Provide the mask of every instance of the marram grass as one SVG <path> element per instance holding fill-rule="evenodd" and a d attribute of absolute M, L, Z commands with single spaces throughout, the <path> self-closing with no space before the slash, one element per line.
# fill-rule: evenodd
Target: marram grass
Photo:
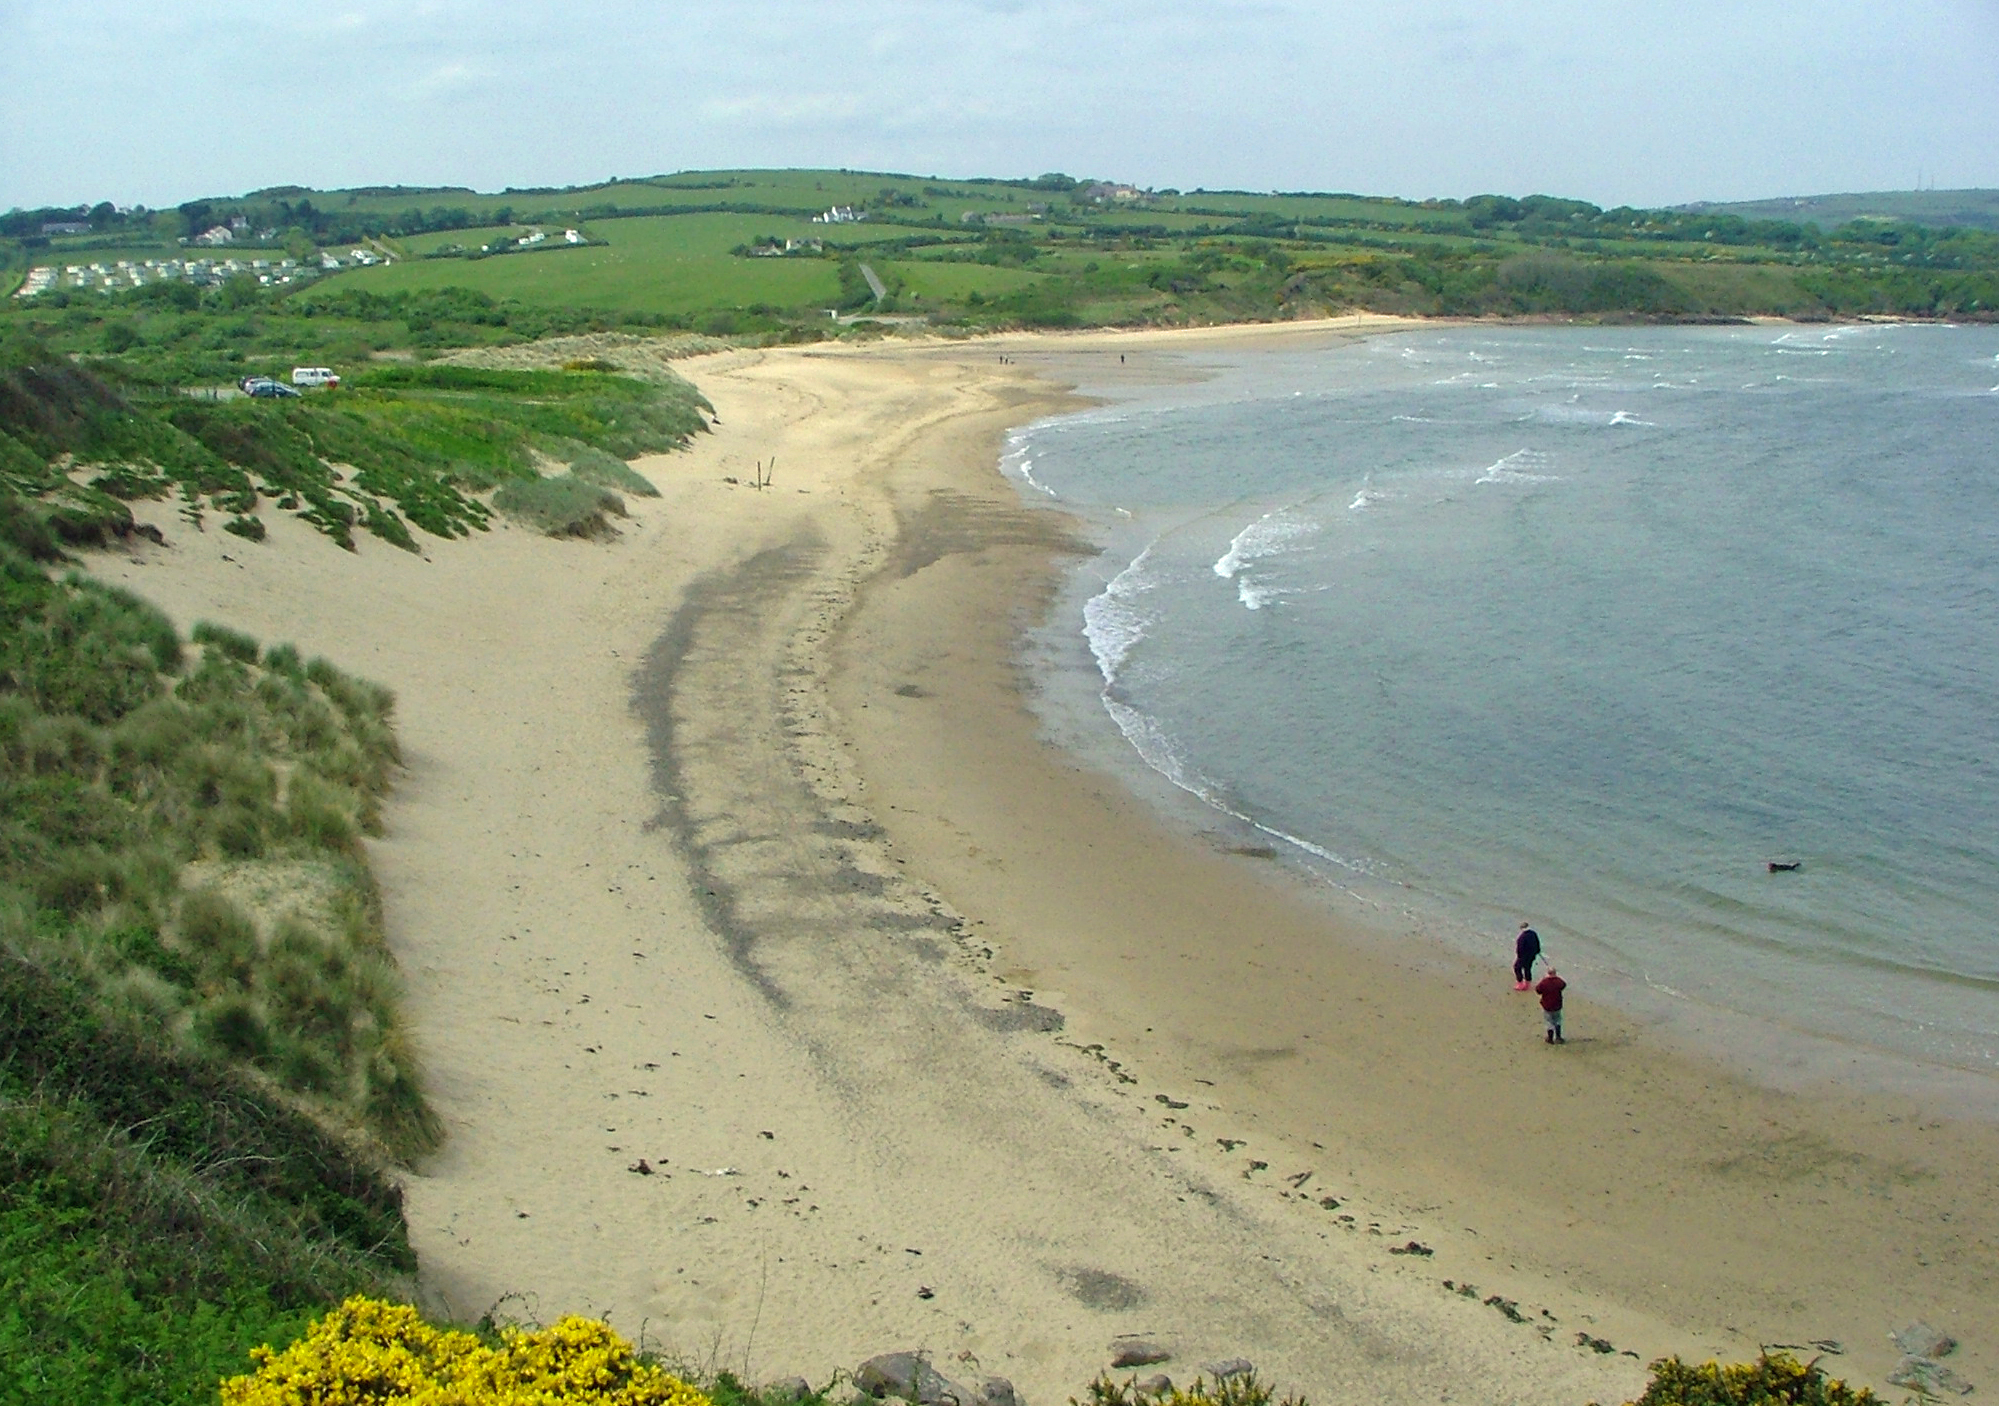
<path fill-rule="evenodd" d="M 638 1357 L 630 1344 L 602 1322 L 569 1315 L 545 1330 L 499 1329 L 497 1345 L 469 1333 L 433 1327 L 412 1307 L 359 1296 L 350 1298 L 313 1325 L 302 1339 L 280 1352 L 264 1346 L 251 1351 L 257 1370 L 221 1383 L 222 1406 L 558 1406 L 713 1406 L 706 1394 Z"/>

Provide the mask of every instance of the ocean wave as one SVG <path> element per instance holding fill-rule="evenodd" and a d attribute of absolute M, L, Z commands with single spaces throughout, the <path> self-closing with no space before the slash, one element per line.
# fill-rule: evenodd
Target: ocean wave
<path fill-rule="evenodd" d="M 1549 458 L 1545 453 L 1529 448 L 1523 448 L 1500 459 L 1488 467 L 1474 480 L 1475 484 L 1540 483 L 1559 481 L 1559 476 L 1532 471 L 1547 464 Z"/>
<path fill-rule="evenodd" d="M 1249 610 L 1256 611 L 1278 604 L 1283 597 L 1293 592 L 1273 586 L 1262 585 L 1246 574 L 1236 581 L 1239 604 Z"/>
<path fill-rule="evenodd" d="M 1175 740 L 1156 718 L 1118 699 L 1107 689 L 1101 697 L 1103 705 L 1129 743 L 1145 763 L 1179 788 L 1223 809 L 1215 799 L 1216 788 L 1190 767 Z"/>
<path fill-rule="evenodd" d="M 1348 858 L 1318 844 L 1229 810 L 1230 814 L 1244 820 L 1259 832 L 1293 846 L 1306 853 L 1357 874 L 1371 875 L 1377 872 L 1378 866 L 1367 861 Z"/>
<path fill-rule="evenodd" d="M 1234 579 L 1254 562 L 1292 550 L 1297 540 L 1318 533 L 1323 525 L 1315 519 L 1299 514 L 1294 507 L 1287 506 L 1265 514 L 1236 534 L 1225 553 L 1212 564 L 1214 574 L 1224 579 Z"/>
<path fill-rule="evenodd" d="M 1024 484 L 1052 498 L 1060 499 L 1055 490 L 1036 478 L 1033 473 L 1032 442 L 1025 431 L 1016 431 L 1008 436 L 1007 446 L 1000 459 L 1001 474 L 1018 478 Z"/>
<path fill-rule="evenodd" d="M 1137 603 L 1158 584 L 1149 569 L 1155 543 L 1149 545 L 1084 606 L 1084 634 L 1106 685 L 1114 684 L 1124 661 L 1134 647 L 1145 638 L 1152 619 Z"/>
<path fill-rule="evenodd" d="M 1626 425 L 1654 427 L 1656 423 L 1641 419 L 1624 410 L 1605 411 L 1586 408 L 1572 403 L 1538 406 L 1521 418 L 1546 423 L 1578 425 L 1593 425 L 1607 427 Z"/>
<path fill-rule="evenodd" d="M 1169 782 L 1218 811 L 1266 835 L 1321 860 L 1357 875 L 1374 874 L 1376 865 L 1343 856 L 1326 847 L 1264 823 L 1229 802 L 1223 788 L 1192 765 L 1176 739 L 1158 719 L 1120 699 L 1107 689 L 1101 696 L 1103 707 L 1141 759 Z"/>

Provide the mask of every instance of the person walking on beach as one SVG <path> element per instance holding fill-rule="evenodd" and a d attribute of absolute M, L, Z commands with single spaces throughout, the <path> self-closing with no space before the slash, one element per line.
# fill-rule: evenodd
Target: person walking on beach
<path fill-rule="evenodd" d="M 1546 1029 L 1545 1042 L 1551 1044 L 1565 1044 L 1563 1032 L 1563 993 L 1567 984 L 1557 973 L 1556 969 L 1550 965 L 1541 981 L 1534 987 L 1544 1013 Z"/>
<path fill-rule="evenodd" d="M 1516 982 L 1515 990 L 1523 992 L 1529 990 L 1533 980 L 1532 971 L 1534 963 L 1541 954 L 1541 941 L 1537 932 L 1523 920 L 1516 939 L 1516 957 L 1513 970 Z"/>

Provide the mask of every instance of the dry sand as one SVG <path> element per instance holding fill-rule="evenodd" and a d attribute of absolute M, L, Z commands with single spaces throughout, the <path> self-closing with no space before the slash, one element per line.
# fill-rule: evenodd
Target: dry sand
<path fill-rule="evenodd" d="M 1588 1038 L 1547 1050 L 1497 956 L 1488 970 L 1335 917 L 1269 863 L 1166 828 L 1117 784 L 1044 745 L 1021 695 L 1012 651 L 1072 545 L 1061 517 L 1024 507 L 993 469 L 1003 428 L 1062 406 L 1051 379 L 1173 376 L 1179 347 L 1334 336 L 1325 326 L 723 354 L 682 363 L 721 416 L 691 452 L 642 462 L 665 496 L 641 501 L 615 543 L 556 542 L 509 528 L 413 556 L 368 540 L 352 555 L 287 519 L 259 546 L 158 519 L 174 545 L 98 562 L 188 624 L 205 616 L 316 652 L 395 688 L 409 766 L 374 854 L 447 1147 L 409 1180 L 409 1215 L 431 1299 L 454 1314 L 595 1312 L 700 1366 L 824 1379 L 876 1351 L 923 1346 L 949 1376 L 1008 1375 L 1035 1406 L 1063 1401 L 1102 1366 L 1113 1335 L 1147 1333 L 1173 1347 L 1172 1375 L 1236 1354 L 1319 1401 L 1615 1402 L 1635 1393 L 1653 1354 L 1752 1355 L 1759 1343 L 1844 1342 L 1840 1372 L 1878 1384 L 1892 1362 L 1885 1331 L 1922 1315 L 1960 1335 L 1959 1371 L 1987 1383 L 1999 1353 L 1994 1129 L 1837 1092 L 1773 1093 L 1672 1049 L 1614 1013 L 1577 1003 Z M 776 456 L 771 490 L 728 485 Z M 1620 1355 L 1577 1348 L 1578 1332 L 1614 1342 Z"/>

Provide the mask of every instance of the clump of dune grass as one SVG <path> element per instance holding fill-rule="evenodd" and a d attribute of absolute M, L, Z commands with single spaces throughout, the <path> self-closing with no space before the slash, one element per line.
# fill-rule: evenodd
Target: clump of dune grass
<path fill-rule="evenodd" d="M 569 464 L 571 474 L 587 483 L 640 497 L 659 497 L 659 490 L 653 483 L 624 460 L 591 446 L 580 446 L 571 452 Z"/>
<path fill-rule="evenodd" d="M 1304 1397 L 1287 1395 L 1279 1399 L 1274 1389 L 1252 1371 L 1211 1382 L 1197 1376 L 1190 1386 L 1172 1388 L 1162 1394 L 1154 1395 L 1140 1390 L 1136 1375 L 1121 1381 L 1107 1374 L 1101 1374 L 1087 1386 L 1082 1402 L 1072 1397 L 1069 1406 L 1273 1406 L 1308 1406 Z"/>
<path fill-rule="evenodd" d="M 25 557 L 0 547 L 0 905 L 20 914 L 0 946 L 71 969 L 105 1014 L 272 1084 L 324 1116 L 406 1155 L 433 1145 L 437 1135 L 400 1022 L 398 977 L 381 936 L 379 902 L 359 841 L 381 830 L 381 804 L 398 760 L 389 692 L 282 645 L 267 651 L 245 633 L 204 620 L 185 645 L 162 614 L 130 594 L 75 574 L 58 581 Z"/>
<path fill-rule="evenodd" d="M 493 506 L 506 515 L 553 537 L 603 537 L 615 532 L 608 518 L 628 516 L 620 494 L 571 473 L 506 483 L 494 495 Z"/>

